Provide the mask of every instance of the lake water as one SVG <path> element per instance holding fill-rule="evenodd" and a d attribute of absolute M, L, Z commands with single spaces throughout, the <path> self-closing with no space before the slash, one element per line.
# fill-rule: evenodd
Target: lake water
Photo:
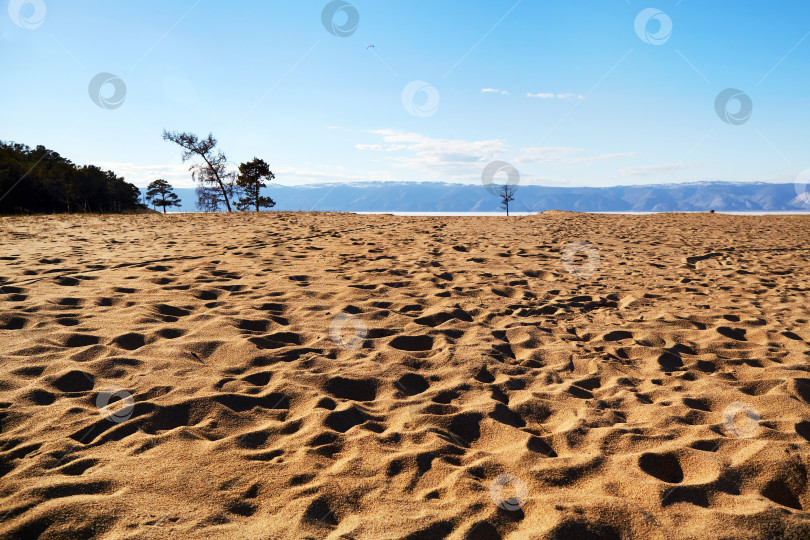
<path fill-rule="evenodd" d="M 389 214 L 399 216 L 409 216 L 436 217 L 445 216 L 468 217 L 472 216 L 493 217 L 505 217 L 505 212 L 404 212 L 391 211 L 387 212 L 355 212 L 353 213 L 367 215 L 378 215 Z M 767 215 L 810 215 L 810 211 L 778 211 L 774 212 L 756 211 L 717 211 L 716 214 L 733 215 L 746 215 L 750 216 Z M 591 214 L 622 215 L 650 215 L 664 213 L 674 213 L 672 212 L 581 212 Z M 510 216 L 526 216 L 539 214 L 539 212 L 510 212 Z M 683 213 L 705 214 L 709 212 L 680 212 Z"/>
<path fill-rule="evenodd" d="M 388 211 L 382 211 L 378 212 L 348 212 L 360 215 L 387 215 L 422 217 L 440 217 L 444 216 L 453 217 L 506 217 L 504 212 L 410 212 Z M 715 214 L 748 216 L 773 215 L 810 215 L 810 211 L 777 211 L 773 212 L 757 211 L 717 211 Z M 651 215 L 665 213 L 677 213 L 675 212 L 630 212 L 576 212 L 578 213 L 616 215 Z M 524 216 L 537 215 L 541 212 L 510 212 L 510 217 L 519 216 Z M 194 214 L 199 212 L 173 211 L 169 210 L 168 214 Z M 706 214 L 709 212 L 676 212 L 681 213 Z M 290 212 L 287 210 L 272 210 L 268 212 Z"/>

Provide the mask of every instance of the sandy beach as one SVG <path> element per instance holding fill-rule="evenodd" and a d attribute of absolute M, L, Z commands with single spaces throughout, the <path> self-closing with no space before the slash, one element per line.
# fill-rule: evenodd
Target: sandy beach
<path fill-rule="evenodd" d="M 332 538 L 330 539 L 810 538 L 810 312 L 810 217 L 659 214 L 632 216 L 548 212 L 526 217 L 437 217 L 301 213 L 0 217 L 0 538 Z"/>

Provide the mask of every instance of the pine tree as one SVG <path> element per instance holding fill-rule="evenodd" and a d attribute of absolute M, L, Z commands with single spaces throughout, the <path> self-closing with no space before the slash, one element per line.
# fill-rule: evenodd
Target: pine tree
<path fill-rule="evenodd" d="M 237 208 L 241 211 L 248 211 L 255 208 L 255 212 L 259 212 L 261 208 L 270 208 L 274 207 L 276 203 L 272 198 L 261 195 L 261 188 L 266 187 L 266 182 L 272 181 L 276 176 L 270 171 L 269 166 L 264 160 L 255 157 L 251 162 L 243 163 L 239 166 L 239 174 L 236 181 L 236 185 L 241 191 L 243 195 L 237 202 Z"/>
<path fill-rule="evenodd" d="M 173 188 L 165 179 L 159 179 L 150 183 L 147 187 L 146 198 L 155 206 L 159 206 L 163 207 L 163 212 L 165 215 L 167 206 L 180 206 L 181 204 L 178 196 L 173 192 Z"/>

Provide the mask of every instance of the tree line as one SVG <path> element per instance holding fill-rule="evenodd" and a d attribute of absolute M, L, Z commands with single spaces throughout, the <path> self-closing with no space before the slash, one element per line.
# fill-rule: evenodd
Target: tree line
<path fill-rule="evenodd" d="M 79 167 L 55 152 L 40 145 L 34 149 L 22 144 L 0 141 L 0 213 L 8 214 L 19 213 L 108 212 L 124 212 L 143 208 L 140 204 L 140 190 L 114 173 L 92 165 Z"/>
<path fill-rule="evenodd" d="M 0 214 L 93 212 L 100 213 L 133 211 L 143 209 L 146 203 L 164 210 L 181 204 L 171 185 L 164 179 L 153 180 L 147 187 L 143 205 L 139 188 L 110 171 L 94 166 L 77 166 L 57 153 L 40 145 L 34 149 L 22 144 L 0 141 Z M 236 170 L 231 170 L 226 156 L 217 149 L 217 142 L 211 134 L 206 138 L 198 138 L 195 134 L 163 131 L 164 138 L 181 146 L 183 162 L 191 161 L 192 178 L 196 181 L 197 209 L 205 212 L 232 211 L 232 205 L 241 211 L 257 211 L 274 207 L 276 203 L 272 198 L 262 195 L 260 190 L 276 177 L 266 162 L 259 158 L 240 164 Z"/>

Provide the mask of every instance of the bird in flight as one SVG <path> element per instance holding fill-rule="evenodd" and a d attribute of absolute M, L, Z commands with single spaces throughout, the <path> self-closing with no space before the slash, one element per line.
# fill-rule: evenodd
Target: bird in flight
<path fill-rule="evenodd" d="M 366 49 L 375 48 L 375 45 L 371 44 L 367 46 Z"/>

